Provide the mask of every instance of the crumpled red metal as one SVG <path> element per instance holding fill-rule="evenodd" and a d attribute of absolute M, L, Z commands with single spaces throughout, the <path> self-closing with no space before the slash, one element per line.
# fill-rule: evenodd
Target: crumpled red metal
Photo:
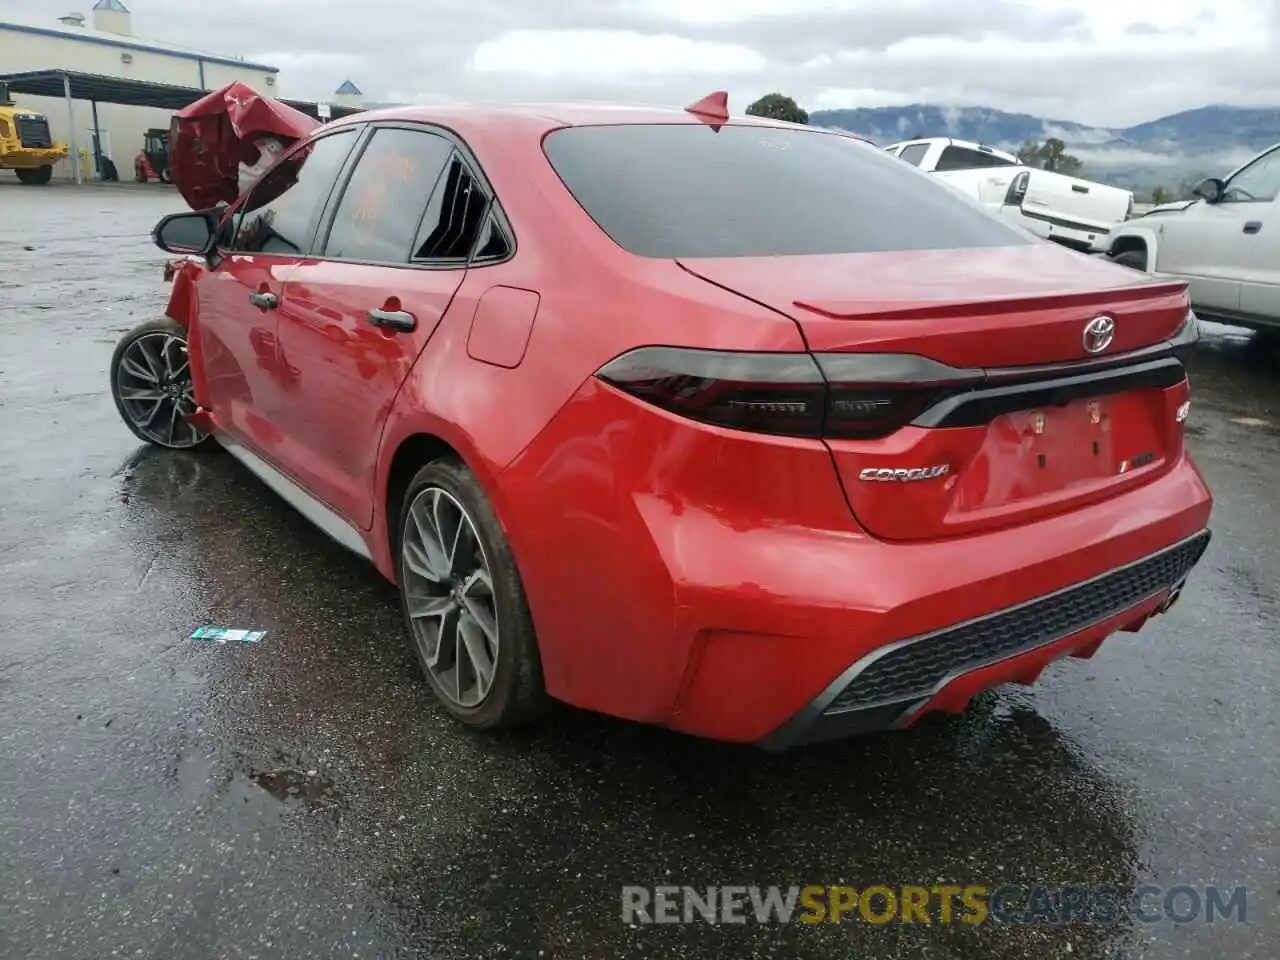
<path fill-rule="evenodd" d="M 253 165 L 261 156 L 255 140 L 266 135 L 291 143 L 307 135 L 320 125 L 319 121 L 240 82 L 233 82 L 207 95 L 177 112 L 172 119 L 169 139 L 170 163 L 174 183 L 186 202 L 194 209 L 205 209 L 234 201 L 240 194 L 240 163 Z"/>

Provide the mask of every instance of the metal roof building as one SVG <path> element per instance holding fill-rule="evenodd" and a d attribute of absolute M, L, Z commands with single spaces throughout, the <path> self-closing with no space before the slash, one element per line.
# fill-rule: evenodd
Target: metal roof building
<path fill-rule="evenodd" d="M 195 92 L 185 102 L 237 79 L 270 96 L 281 96 L 278 67 L 231 56 L 134 36 L 131 11 L 123 0 L 97 0 L 89 18 L 73 13 L 41 23 L 0 19 L 0 71 L 12 78 L 11 93 L 19 105 L 46 114 L 54 137 L 72 146 L 72 156 L 55 167 L 55 178 L 83 180 L 96 174 L 98 153 L 112 159 L 122 179 L 132 176 L 134 155 L 142 148 L 144 131 L 168 126 L 173 109 L 174 90 Z M 98 95 L 114 85 L 116 92 L 132 85 L 135 95 L 92 101 L 80 97 L 93 84 L 81 79 L 81 91 L 74 91 L 70 77 L 96 77 Z M 138 103 L 158 103 L 136 94 L 161 87 L 171 88 L 168 99 L 161 98 L 164 105 L 142 106 Z M 56 73 L 63 82 L 61 91 L 50 87 L 48 77 Z M 36 73 L 45 76 L 44 86 L 37 89 L 30 84 Z M 162 14 L 164 3 L 150 0 Z M 24 90 L 23 75 L 29 82 Z"/>

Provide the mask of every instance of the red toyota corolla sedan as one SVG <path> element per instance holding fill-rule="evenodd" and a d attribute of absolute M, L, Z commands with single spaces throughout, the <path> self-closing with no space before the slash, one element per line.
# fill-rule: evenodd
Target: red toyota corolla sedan
<path fill-rule="evenodd" d="M 1189 387 L 1180 354 L 1198 335 L 1184 283 L 1159 281 L 1030 237 L 862 139 L 835 132 L 720 114 L 714 101 L 686 111 L 596 107 L 398 108 L 355 115 L 314 129 L 230 207 L 174 215 L 156 226 L 157 244 L 180 255 L 167 317 L 130 332 L 116 349 L 111 386 L 122 416 L 139 437 L 174 449 L 214 445 L 232 454 L 319 527 L 399 585 L 407 630 L 432 689 L 459 720 L 491 729 L 531 719 L 554 700 L 712 738 L 777 747 L 910 724 L 929 710 L 960 711 L 977 691 L 1008 681 L 1029 683 L 1055 658 L 1090 656 L 1114 630 L 1135 630 L 1172 603 L 1208 543 L 1211 494 L 1183 446 Z"/>

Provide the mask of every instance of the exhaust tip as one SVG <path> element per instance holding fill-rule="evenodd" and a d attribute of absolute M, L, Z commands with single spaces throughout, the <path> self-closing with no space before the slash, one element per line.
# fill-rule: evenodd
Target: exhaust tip
<path fill-rule="evenodd" d="M 1180 597 L 1182 591 L 1186 581 L 1184 580 L 1175 584 L 1170 590 L 1168 595 L 1159 608 L 1159 613 L 1164 613 L 1173 607 Z"/>

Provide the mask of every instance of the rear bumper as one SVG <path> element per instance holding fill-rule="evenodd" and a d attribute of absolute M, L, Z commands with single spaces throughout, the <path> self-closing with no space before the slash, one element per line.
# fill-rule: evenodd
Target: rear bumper
<path fill-rule="evenodd" d="M 1056 218 L 1028 213 L 1019 206 L 1005 204 L 1000 209 L 1000 216 L 1015 222 L 1039 236 L 1086 252 L 1101 252 L 1107 249 L 1110 237 L 1110 229 L 1072 222 Z"/>
<path fill-rule="evenodd" d="M 1048 663 L 1065 656 L 1090 657 L 1106 636 L 1118 629 L 1138 629 L 1149 617 L 1170 607 L 1210 541 L 1207 529 L 1164 550 L 1041 597 L 939 630 L 882 646 L 856 661 L 792 718 L 759 742 L 765 749 L 780 750 L 801 744 L 879 730 L 907 727 L 926 712 L 962 710 L 977 692 L 1007 682 L 1032 682 Z"/>

